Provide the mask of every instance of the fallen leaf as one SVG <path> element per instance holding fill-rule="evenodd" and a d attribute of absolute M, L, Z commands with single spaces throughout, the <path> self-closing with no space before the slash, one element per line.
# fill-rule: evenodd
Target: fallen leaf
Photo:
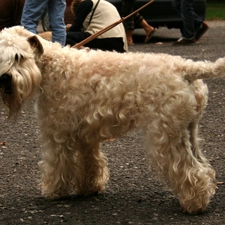
<path fill-rule="evenodd" d="M 116 139 L 110 138 L 112 139 L 106 139 L 105 142 L 111 142 L 115 140 Z"/>
<path fill-rule="evenodd" d="M 217 182 L 217 185 L 221 185 L 225 183 L 223 182 Z"/>

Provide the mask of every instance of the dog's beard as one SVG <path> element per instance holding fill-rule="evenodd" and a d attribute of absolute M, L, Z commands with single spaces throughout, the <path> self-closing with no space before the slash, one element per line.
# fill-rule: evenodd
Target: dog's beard
<path fill-rule="evenodd" d="M 16 116 L 20 110 L 23 103 L 26 99 L 32 96 L 36 91 L 40 85 L 41 79 L 41 75 L 40 71 L 36 65 L 34 60 L 31 58 L 27 59 L 24 59 L 18 66 L 18 64 L 12 67 L 8 72 L 9 73 L 5 73 L 0 76 L 0 87 L 2 98 L 4 102 L 9 109 L 9 117 L 14 116 L 12 115 Z"/>

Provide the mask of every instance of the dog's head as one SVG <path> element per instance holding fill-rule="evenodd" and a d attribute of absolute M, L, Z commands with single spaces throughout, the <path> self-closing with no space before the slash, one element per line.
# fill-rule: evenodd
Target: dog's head
<path fill-rule="evenodd" d="M 43 48 L 37 36 L 27 31 L 22 27 L 15 27 L 2 30 L 0 34 L 0 93 L 4 102 L 9 109 L 9 117 L 13 115 L 18 113 L 24 101 L 35 93 L 41 82 L 41 73 L 37 65 L 37 60 L 43 53 Z"/>

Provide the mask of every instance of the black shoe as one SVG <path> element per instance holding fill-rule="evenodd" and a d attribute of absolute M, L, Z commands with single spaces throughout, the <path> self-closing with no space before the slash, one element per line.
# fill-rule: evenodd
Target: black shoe
<path fill-rule="evenodd" d="M 183 45 L 194 44 L 196 42 L 195 38 L 189 39 L 185 39 L 181 37 L 181 38 L 177 40 L 177 41 L 172 44 L 177 45 Z"/>
<path fill-rule="evenodd" d="M 196 31 L 195 40 L 198 41 L 209 28 L 210 27 L 206 24 L 208 23 L 203 22 L 200 28 Z"/>

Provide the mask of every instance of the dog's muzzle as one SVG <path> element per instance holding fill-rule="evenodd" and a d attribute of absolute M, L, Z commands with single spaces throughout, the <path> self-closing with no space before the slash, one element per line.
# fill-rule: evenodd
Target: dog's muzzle
<path fill-rule="evenodd" d="M 6 95 L 7 94 L 12 94 L 12 77 L 11 75 L 6 73 L 7 74 L 2 74 L 0 77 L 0 88 L 3 88 Z"/>

